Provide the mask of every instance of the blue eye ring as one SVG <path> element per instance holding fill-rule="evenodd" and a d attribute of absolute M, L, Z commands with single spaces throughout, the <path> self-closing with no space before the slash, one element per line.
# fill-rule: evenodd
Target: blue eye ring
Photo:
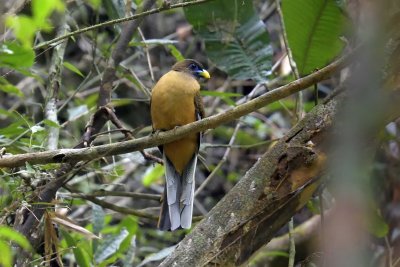
<path fill-rule="evenodd" d="M 198 68 L 196 64 L 193 63 L 189 65 L 189 68 L 192 70 L 196 70 Z"/>

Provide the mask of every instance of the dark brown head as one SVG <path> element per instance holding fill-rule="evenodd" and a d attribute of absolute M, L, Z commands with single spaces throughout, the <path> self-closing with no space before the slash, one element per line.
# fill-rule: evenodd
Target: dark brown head
<path fill-rule="evenodd" d="M 210 74 L 206 71 L 200 63 L 194 60 L 190 59 L 185 59 L 185 60 L 178 62 L 174 65 L 172 66 L 172 70 L 176 71 L 183 72 L 190 74 L 196 78 L 196 79 L 203 78 L 208 79 L 210 78 Z"/>

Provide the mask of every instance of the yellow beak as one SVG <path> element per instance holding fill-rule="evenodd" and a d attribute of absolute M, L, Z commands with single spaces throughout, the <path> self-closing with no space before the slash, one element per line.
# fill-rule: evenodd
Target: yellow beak
<path fill-rule="evenodd" d="M 199 75 L 204 78 L 206 79 L 210 79 L 210 75 L 208 71 L 204 70 L 203 69 L 200 73 L 199 71 Z"/>

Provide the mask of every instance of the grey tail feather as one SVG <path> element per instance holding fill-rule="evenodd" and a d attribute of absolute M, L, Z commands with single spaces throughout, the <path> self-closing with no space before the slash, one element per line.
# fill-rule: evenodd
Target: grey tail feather
<path fill-rule="evenodd" d="M 195 153 L 192 158 L 189 162 L 184 171 L 182 175 L 182 193 L 180 197 L 180 201 L 182 204 L 182 208 L 180 216 L 180 220 L 181 227 L 186 229 L 190 229 L 192 223 L 193 205 L 194 199 L 195 177 L 195 173 L 197 162 L 197 153 Z"/>
<path fill-rule="evenodd" d="M 165 166 L 166 188 L 166 198 L 164 200 L 168 205 L 170 225 L 170 229 L 173 231 L 180 227 L 181 223 L 180 212 L 180 199 L 182 186 L 181 185 L 181 177 L 173 165 L 170 161 L 163 152 L 163 157 Z"/>
<path fill-rule="evenodd" d="M 161 230 L 163 231 L 167 231 L 171 229 L 171 222 L 169 216 L 169 210 L 167 200 L 167 193 L 166 186 L 165 184 L 162 200 L 162 204 L 157 227 Z"/>
<path fill-rule="evenodd" d="M 193 205 L 194 198 L 195 178 L 195 173 L 197 162 L 197 154 L 195 154 L 189 162 L 181 176 L 179 175 L 170 161 L 164 154 L 163 157 L 165 165 L 165 172 L 166 182 L 163 197 L 163 201 L 160 214 L 160 218 L 158 224 L 158 228 L 165 231 L 178 229 L 179 227 L 189 229 L 192 223 Z"/>

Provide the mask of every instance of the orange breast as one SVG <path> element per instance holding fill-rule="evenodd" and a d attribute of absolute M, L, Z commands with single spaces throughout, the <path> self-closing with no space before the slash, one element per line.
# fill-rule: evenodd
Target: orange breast
<path fill-rule="evenodd" d="M 195 95 L 200 89 L 199 83 L 191 76 L 182 72 L 170 71 L 162 77 L 152 90 L 151 111 L 152 122 L 154 130 L 169 130 L 195 121 L 196 119 L 194 99 Z M 197 149 L 198 143 L 198 134 L 193 134 L 177 141 L 164 145 L 164 151 L 178 172 L 181 173 Z"/>

